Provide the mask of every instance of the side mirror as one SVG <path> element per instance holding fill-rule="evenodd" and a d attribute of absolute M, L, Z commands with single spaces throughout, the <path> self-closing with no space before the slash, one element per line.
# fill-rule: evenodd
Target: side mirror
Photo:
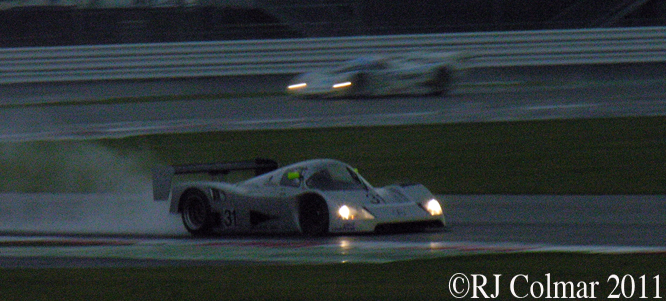
<path fill-rule="evenodd" d="M 291 180 L 299 179 L 301 176 L 299 172 L 288 172 L 287 177 L 290 181 Z"/>

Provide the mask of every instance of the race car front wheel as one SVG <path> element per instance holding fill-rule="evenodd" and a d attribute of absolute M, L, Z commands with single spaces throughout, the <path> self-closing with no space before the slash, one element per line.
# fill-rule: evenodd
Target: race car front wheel
<path fill-rule="evenodd" d="M 318 197 L 305 197 L 299 201 L 299 221 L 302 233 L 308 236 L 319 236 L 324 235 L 328 232 L 329 222 L 329 216 L 328 207 L 325 201 Z"/>
<path fill-rule="evenodd" d="M 183 223 L 188 232 L 195 236 L 200 236 L 210 234 L 213 224 L 214 224 L 211 212 L 211 207 L 205 194 L 198 190 L 190 190 L 185 193 L 181 199 L 181 215 Z"/>

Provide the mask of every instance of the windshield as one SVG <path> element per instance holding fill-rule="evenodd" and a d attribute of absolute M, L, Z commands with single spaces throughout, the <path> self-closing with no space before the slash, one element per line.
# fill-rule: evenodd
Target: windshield
<path fill-rule="evenodd" d="M 358 176 L 354 171 L 343 165 L 329 165 L 312 174 L 306 181 L 306 185 L 311 188 L 323 190 L 352 190 L 365 189 L 365 185 L 361 181 Z"/>

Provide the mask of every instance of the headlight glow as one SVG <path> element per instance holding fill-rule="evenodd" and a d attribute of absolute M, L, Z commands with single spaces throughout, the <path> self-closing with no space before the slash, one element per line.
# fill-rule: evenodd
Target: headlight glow
<path fill-rule="evenodd" d="M 443 213 L 442 207 L 438 201 L 434 199 L 431 199 L 431 200 L 427 202 L 425 208 L 427 212 L 434 216 L 437 215 L 442 215 Z"/>
<path fill-rule="evenodd" d="M 334 89 L 346 87 L 351 86 L 352 84 L 351 82 L 347 81 L 348 82 L 337 83 L 332 86 Z"/>
<path fill-rule="evenodd" d="M 346 220 L 353 219 L 353 215 L 352 215 L 350 210 L 348 206 L 344 205 L 340 207 L 338 211 L 339 216 L 344 220 Z"/>
<path fill-rule="evenodd" d="M 292 90 L 297 89 L 299 89 L 307 87 L 307 83 L 299 83 L 297 84 L 293 84 L 288 86 L 288 89 Z"/>
<path fill-rule="evenodd" d="M 353 206 L 341 205 L 338 210 L 338 215 L 340 219 L 345 220 L 367 220 L 374 219 L 373 215 L 363 208 L 354 208 Z"/>

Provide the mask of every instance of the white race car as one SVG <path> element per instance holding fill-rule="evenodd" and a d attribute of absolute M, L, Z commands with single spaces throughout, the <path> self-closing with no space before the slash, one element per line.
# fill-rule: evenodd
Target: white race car
<path fill-rule="evenodd" d="M 463 53 L 407 53 L 409 54 L 380 57 L 364 57 L 345 62 L 341 66 L 328 70 L 306 73 L 296 76 L 287 87 L 287 93 L 294 96 L 311 98 L 316 97 L 370 97 L 396 95 L 442 95 L 449 92 L 458 78 L 462 76 L 470 56 Z"/>
<path fill-rule="evenodd" d="M 170 212 L 181 215 L 185 228 L 193 235 L 208 235 L 214 233 L 300 233 L 311 236 L 339 233 L 368 232 L 379 230 L 416 230 L 445 228 L 445 219 L 442 204 L 421 184 L 405 184 L 374 188 L 352 167 L 342 162 L 330 159 L 318 159 L 305 161 L 280 168 L 274 160 L 258 159 L 253 161 L 226 163 L 162 166 L 155 169 L 153 176 L 154 200 L 159 201 L 170 200 Z M 216 181 L 195 181 L 171 185 L 173 175 L 179 174 L 207 172 L 213 175 L 224 174 L 236 170 L 254 170 L 259 175 L 235 184 Z"/>

